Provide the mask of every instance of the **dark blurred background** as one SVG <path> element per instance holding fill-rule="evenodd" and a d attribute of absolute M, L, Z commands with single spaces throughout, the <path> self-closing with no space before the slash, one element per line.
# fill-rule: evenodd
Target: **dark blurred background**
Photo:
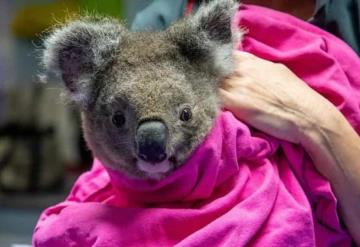
<path fill-rule="evenodd" d="M 45 84 L 39 82 L 38 76 L 41 70 L 39 63 L 39 50 L 42 44 L 40 37 L 56 23 L 62 21 L 69 16 L 85 11 L 109 15 L 124 20 L 126 25 L 130 25 L 136 12 L 147 6 L 150 0 L 12 0 L 0 0 L 0 243 L 1 247 L 30 245 L 32 232 L 41 211 L 45 208 L 64 199 L 73 182 L 79 174 L 91 166 L 91 156 L 84 144 L 80 131 L 79 117 L 77 111 L 72 106 L 66 105 L 60 96 L 62 88 L 60 83 L 52 82 Z"/>

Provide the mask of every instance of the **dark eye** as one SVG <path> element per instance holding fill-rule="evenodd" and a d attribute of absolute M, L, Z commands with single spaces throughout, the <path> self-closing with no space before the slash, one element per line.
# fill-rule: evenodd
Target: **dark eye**
<path fill-rule="evenodd" d="M 183 121 L 189 121 L 192 117 L 192 113 L 190 107 L 185 107 L 182 111 L 180 116 L 180 120 Z"/>
<path fill-rule="evenodd" d="M 124 114 L 120 112 L 116 112 L 113 116 L 112 118 L 112 122 L 117 128 L 121 128 L 125 123 L 125 119 L 126 121 Z"/>

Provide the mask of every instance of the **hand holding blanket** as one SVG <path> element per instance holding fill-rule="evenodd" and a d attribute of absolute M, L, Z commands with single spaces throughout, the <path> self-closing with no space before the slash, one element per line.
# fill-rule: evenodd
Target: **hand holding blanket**
<path fill-rule="evenodd" d="M 341 216 L 355 242 L 360 244 L 360 212 L 359 207 L 360 201 L 357 195 L 360 193 L 360 168 L 359 164 L 360 138 L 342 114 L 337 110 L 335 106 L 308 86 L 285 66 L 259 58 L 249 53 L 236 51 L 233 56 L 236 61 L 236 71 L 233 76 L 226 79 L 221 86 L 220 91 L 224 107 L 234 113 L 237 118 L 266 133 L 281 139 L 300 145 L 309 153 L 316 168 L 324 177 L 328 179 L 339 201 L 339 208 L 341 212 Z"/>

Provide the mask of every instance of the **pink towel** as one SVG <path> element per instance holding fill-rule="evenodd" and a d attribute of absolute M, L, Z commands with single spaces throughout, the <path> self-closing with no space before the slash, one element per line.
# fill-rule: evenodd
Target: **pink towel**
<path fill-rule="evenodd" d="M 131 180 L 114 171 L 107 169 L 95 159 L 92 170 L 79 177 L 66 201 L 45 210 L 36 227 L 33 240 L 35 246 L 166 246 L 350 246 L 351 238 L 341 224 L 337 210 L 337 202 L 328 182 L 315 169 L 310 159 L 301 147 L 275 139 L 252 129 L 239 121 L 229 112 L 222 112 L 216 121 L 211 132 L 182 168 L 160 182 Z M 244 6 L 234 21 L 249 29 L 243 44 L 243 49 L 264 58 L 285 64 L 313 88 L 334 103 L 359 133 L 360 129 L 360 61 L 353 51 L 341 41 L 326 32 L 285 14 L 254 6 Z"/>

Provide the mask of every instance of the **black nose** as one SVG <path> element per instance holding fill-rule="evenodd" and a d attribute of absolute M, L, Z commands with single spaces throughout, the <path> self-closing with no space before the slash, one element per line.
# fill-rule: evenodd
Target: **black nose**
<path fill-rule="evenodd" d="M 140 124 L 137 130 L 136 136 L 138 157 L 147 162 L 158 163 L 166 159 L 167 155 L 166 154 L 166 144 L 167 138 L 166 127 L 164 123 L 160 121 L 147 121 Z"/>

